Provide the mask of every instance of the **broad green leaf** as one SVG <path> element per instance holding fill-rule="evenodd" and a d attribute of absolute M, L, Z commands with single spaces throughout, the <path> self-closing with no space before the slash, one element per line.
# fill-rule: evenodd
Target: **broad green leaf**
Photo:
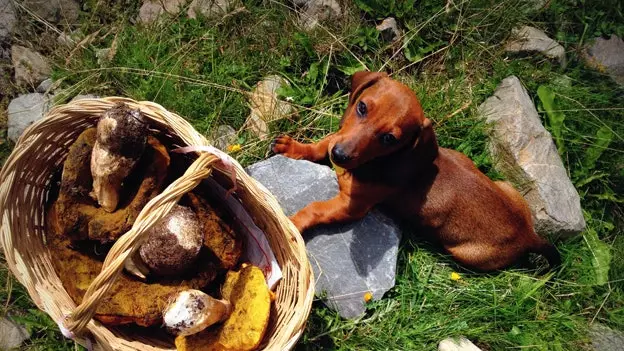
<path fill-rule="evenodd" d="M 608 281 L 610 264 L 612 258 L 609 245 L 600 240 L 596 231 L 592 228 L 588 228 L 584 235 L 584 238 L 592 254 L 592 263 L 594 270 L 597 285 L 605 285 Z"/>
<path fill-rule="evenodd" d="M 562 155 L 565 150 L 564 140 L 562 135 L 565 117 L 564 113 L 559 108 L 555 100 L 555 93 L 548 87 L 544 85 L 538 86 L 537 93 L 543 109 L 546 113 L 548 122 L 556 142 L 559 154 Z"/>
<path fill-rule="evenodd" d="M 585 152 L 583 163 L 584 168 L 587 170 L 591 170 L 595 168 L 597 161 L 611 142 L 613 137 L 613 133 L 611 129 L 606 126 L 602 126 L 596 133 L 596 137 L 595 141 Z"/>

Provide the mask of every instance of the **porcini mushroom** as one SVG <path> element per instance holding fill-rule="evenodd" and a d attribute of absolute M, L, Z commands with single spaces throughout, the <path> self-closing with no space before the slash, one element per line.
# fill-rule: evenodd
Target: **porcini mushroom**
<path fill-rule="evenodd" d="M 126 262 L 125 267 L 131 273 L 143 279 L 147 274 L 152 273 L 161 276 L 167 276 L 178 275 L 184 272 L 193 265 L 197 258 L 203 245 L 203 237 L 197 215 L 190 209 L 176 204 L 173 209 L 160 221 L 150 229 L 145 242 L 138 250 L 138 255 L 131 256 Z"/>
<path fill-rule="evenodd" d="M 171 334 L 182 336 L 191 335 L 197 333 L 214 324 L 223 321 L 228 318 L 231 312 L 231 305 L 228 301 L 216 299 L 198 290 L 190 290 L 181 291 L 167 307 L 163 314 L 164 325 Z"/>
<path fill-rule="evenodd" d="M 93 179 L 93 191 L 92 195 L 107 212 L 114 212 L 119 202 L 119 193 L 124 180 L 132 170 L 144 151 L 146 146 L 148 128 L 140 111 L 131 109 L 127 104 L 120 103 L 105 112 L 98 122 L 97 127 L 97 138 L 91 156 L 91 172 Z"/>

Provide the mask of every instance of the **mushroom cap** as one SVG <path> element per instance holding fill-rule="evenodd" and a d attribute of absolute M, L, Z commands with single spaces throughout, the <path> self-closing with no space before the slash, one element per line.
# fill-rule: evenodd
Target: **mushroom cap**
<path fill-rule="evenodd" d="M 140 110 L 134 110 L 124 103 L 119 103 L 110 109 L 104 112 L 97 125 L 97 143 L 101 144 L 101 147 L 109 151 L 110 153 L 132 159 L 138 159 L 142 154 L 146 146 L 148 131 L 148 126 Z"/>
<path fill-rule="evenodd" d="M 147 265 L 151 272 L 157 275 L 166 276 L 181 274 L 193 265 L 198 256 L 203 244 L 203 236 L 201 232 L 198 217 L 193 211 L 186 207 L 175 205 L 169 214 L 151 228 L 146 241 L 139 249 L 139 253 L 142 260 Z"/>

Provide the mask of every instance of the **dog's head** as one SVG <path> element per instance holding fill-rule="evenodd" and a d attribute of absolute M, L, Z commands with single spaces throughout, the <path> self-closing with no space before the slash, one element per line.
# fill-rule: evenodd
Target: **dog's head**
<path fill-rule="evenodd" d="M 388 77 L 386 73 L 372 72 L 358 72 L 353 75 L 349 104 L 341 121 L 340 128 L 329 147 L 329 153 L 333 163 L 346 169 L 353 169 L 372 160 L 399 152 L 412 154 L 426 162 L 434 159 L 437 154 L 437 145 L 431 121 L 425 117 L 421 106 L 414 92 L 406 86 Z"/>

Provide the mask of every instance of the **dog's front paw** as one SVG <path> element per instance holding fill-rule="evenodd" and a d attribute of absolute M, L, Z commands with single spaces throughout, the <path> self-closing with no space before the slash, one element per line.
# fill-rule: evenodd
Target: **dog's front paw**
<path fill-rule="evenodd" d="M 295 159 L 300 159 L 304 157 L 298 151 L 298 146 L 301 145 L 289 136 L 278 136 L 272 141 L 271 146 L 271 151 L 275 154 L 281 154 L 287 157 Z"/>

